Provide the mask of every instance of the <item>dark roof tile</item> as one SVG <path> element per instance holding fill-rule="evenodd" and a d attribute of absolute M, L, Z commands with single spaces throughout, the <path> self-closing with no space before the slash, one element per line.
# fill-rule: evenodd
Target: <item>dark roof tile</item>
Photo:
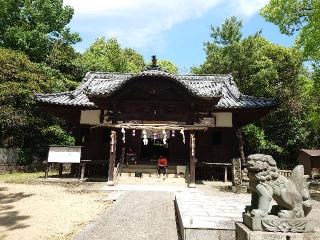
<path fill-rule="evenodd" d="M 137 74 L 121 73 L 105 73 L 99 72 L 91 73 L 87 73 L 84 79 L 78 88 L 72 92 L 68 92 L 52 94 L 37 94 L 36 97 L 37 101 L 51 104 L 77 106 L 90 107 L 95 107 L 94 103 L 89 101 L 87 95 L 110 95 L 122 86 L 127 81 L 132 78 L 147 77 L 145 76 L 167 77 L 177 82 L 187 89 L 189 92 L 198 97 L 208 99 L 218 97 L 222 97 L 215 108 L 219 109 L 230 108 L 252 108 L 272 106 L 275 106 L 275 101 L 271 99 L 259 98 L 243 95 L 239 91 L 231 75 L 226 74 L 208 75 L 177 75 L 162 71 L 156 70 L 146 70 Z"/>

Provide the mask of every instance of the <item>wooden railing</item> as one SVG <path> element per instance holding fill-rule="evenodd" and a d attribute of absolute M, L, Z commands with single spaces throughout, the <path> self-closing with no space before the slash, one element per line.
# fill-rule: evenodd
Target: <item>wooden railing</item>
<path fill-rule="evenodd" d="M 197 169 L 196 173 L 199 172 L 199 174 L 205 178 L 204 180 L 216 180 L 221 181 L 221 180 L 226 182 L 229 180 L 231 180 L 231 172 L 232 164 L 230 163 L 216 163 L 202 162 L 197 165 Z"/>

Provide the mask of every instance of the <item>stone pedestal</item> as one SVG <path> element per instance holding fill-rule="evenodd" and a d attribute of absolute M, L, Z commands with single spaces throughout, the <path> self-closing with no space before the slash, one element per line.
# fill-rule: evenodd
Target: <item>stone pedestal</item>
<path fill-rule="evenodd" d="M 247 227 L 242 223 L 236 223 L 236 240 L 319 240 L 320 238 L 320 233 L 318 232 L 299 233 L 295 233 L 289 232 L 291 233 L 277 232 L 255 231 L 252 230 Z"/>
<path fill-rule="evenodd" d="M 293 232 L 297 233 L 308 232 L 312 232 L 313 230 L 309 224 L 311 220 L 309 219 L 304 218 L 288 219 L 279 218 L 278 216 L 270 215 L 267 217 L 261 218 L 257 217 L 253 217 L 249 214 L 247 213 L 243 213 L 243 223 L 251 230 L 256 231 L 279 232 Z"/>
<path fill-rule="evenodd" d="M 248 187 L 246 185 L 242 184 L 240 185 L 232 186 L 232 191 L 235 193 L 244 194 L 248 193 Z"/>

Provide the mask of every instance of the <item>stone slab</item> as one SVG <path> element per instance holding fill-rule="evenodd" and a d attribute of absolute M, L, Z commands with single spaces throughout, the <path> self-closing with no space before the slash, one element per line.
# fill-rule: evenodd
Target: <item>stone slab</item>
<path fill-rule="evenodd" d="M 320 238 L 320 234 L 319 232 L 307 233 L 287 233 L 271 232 L 257 231 L 253 231 L 251 230 L 242 223 L 236 223 L 236 240 L 319 240 Z"/>
<path fill-rule="evenodd" d="M 186 192 L 176 193 L 175 199 L 175 203 L 178 219 L 178 223 L 180 230 L 182 240 L 235 240 L 235 221 L 242 221 L 242 213 L 247 203 L 250 203 L 250 195 L 244 194 L 237 194 L 226 192 L 213 191 L 209 193 L 207 192 L 195 191 L 193 192 Z"/>

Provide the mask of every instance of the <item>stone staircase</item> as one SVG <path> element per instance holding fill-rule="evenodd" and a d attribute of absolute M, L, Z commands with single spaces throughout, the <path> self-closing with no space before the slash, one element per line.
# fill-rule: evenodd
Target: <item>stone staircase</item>
<path fill-rule="evenodd" d="M 144 165 L 140 164 L 138 165 L 127 165 L 129 166 L 124 165 L 121 172 L 120 179 L 129 178 L 135 178 L 135 172 L 142 172 L 143 176 L 143 178 L 158 178 L 157 171 L 157 166 L 155 165 Z M 168 178 L 181 178 L 185 179 L 185 176 L 182 174 L 177 174 L 177 166 L 175 165 L 169 165 L 167 169 Z"/>

